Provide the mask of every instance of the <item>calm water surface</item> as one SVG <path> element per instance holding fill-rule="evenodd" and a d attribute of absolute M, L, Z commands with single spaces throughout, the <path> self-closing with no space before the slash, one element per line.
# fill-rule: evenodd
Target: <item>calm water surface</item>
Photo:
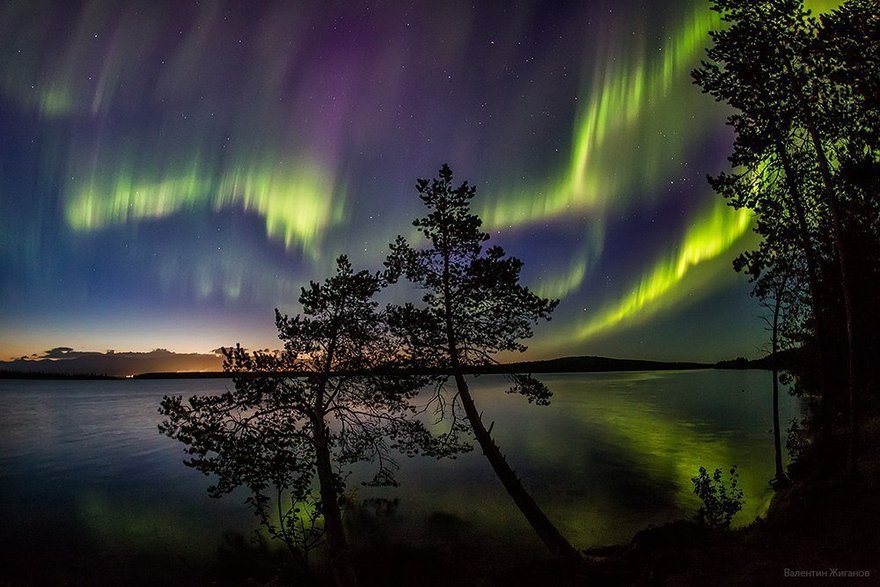
<path fill-rule="evenodd" d="M 69 574 L 115 565 L 144 569 L 144 580 L 158 567 L 196 575 L 215 562 L 225 536 L 252 533 L 256 522 L 239 494 L 211 500 L 205 491 L 211 480 L 182 465 L 183 445 L 157 433 L 158 403 L 164 395 L 217 393 L 232 383 L 226 380 L 110 381 L 0 381 L 0 531 L 5 569 L 50 564 Z M 648 524 L 692 516 L 698 507 L 690 479 L 701 465 L 711 468 L 738 464 L 747 504 L 737 520 L 745 524 L 764 511 L 771 494 L 767 481 L 773 474 L 769 373 L 761 371 L 709 371 L 542 375 L 554 394 L 550 407 L 530 406 L 523 397 L 504 394 L 505 379 L 495 376 L 478 377 L 472 385 L 486 422 L 495 421 L 493 434 L 517 472 L 550 517 L 578 548 L 626 541 Z M 456 542 L 478 545 L 491 557 L 520 557 L 543 551 L 478 450 L 453 460 L 400 459 L 399 488 L 365 489 L 351 478 L 357 502 L 372 498 L 390 499 L 396 505 L 382 515 L 371 527 L 360 526 L 361 540 L 376 540 L 370 533 L 382 531 L 382 539 L 420 546 L 441 546 Z M 782 399 L 783 426 L 796 413 L 796 403 L 786 395 Z"/>

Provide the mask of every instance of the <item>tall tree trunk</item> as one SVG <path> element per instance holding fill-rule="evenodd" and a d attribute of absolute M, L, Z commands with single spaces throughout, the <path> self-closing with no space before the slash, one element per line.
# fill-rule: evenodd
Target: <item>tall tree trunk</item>
<path fill-rule="evenodd" d="M 858 373 L 856 359 L 855 330 L 855 321 L 851 285 L 852 285 L 842 223 L 842 216 L 832 179 L 830 165 L 817 129 L 813 112 L 818 99 L 808 100 L 802 85 L 795 74 L 792 62 L 788 59 L 783 62 L 793 82 L 792 87 L 803 115 L 804 123 L 813 147 L 822 180 L 822 192 L 829 209 L 841 280 L 843 295 L 847 340 L 849 424 L 849 436 L 847 456 L 848 467 L 851 474 L 856 474 L 858 470 L 859 424 L 858 413 Z"/>
<path fill-rule="evenodd" d="M 779 408 L 778 340 L 779 324 L 779 317 L 781 302 L 781 297 L 783 294 L 785 281 L 783 279 L 783 285 L 778 288 L 774 302 L 774 310 L 772 326 L 772 340 L 771 344 L 772 356 L 772 402 L 775 460 L 775 486 L 784 483 L 785 475 L 783 467 L 781 443 Z"/>
<path fill-rule="evenodd" d="M 847 337 L 848 369 L 849 437 L 847 459 L 850 472 L 854 474 L 858 471 L 859 430 L 858 405 L 858 379 L 855 338 L 855 323 L 850 273 L 840 210 L 831 175 L 830 166 L 812 117 L 811 111 L 806 109 L 806 126 L 814 148 L 823 184 L 823 191 L 829 207 L 834 234 L 839 268 L 841 276 Z"/>
<path fill-rule="evenodd" d="M 322 417 L 317 417 L 314 421 L 315 432 L 316 462 L 325 527 L 327 533 L 333 574 L 336 585 L 340 587 L 355 586 L 358 582 L 351 561 L 350 549 L 344 531 L 336 482 L 332 468 L 332 461 L 329 449 L 328 431 Z"/>
<path fill-rule="evenodd" d="M 774 126 L 773 132 L 776 149 L 785 173 L 785 181 L 797 222 L 799 239 L 805 256 L 810 297 L 816 328 L 816 336 L 819 349 L 817 365 L 819 379 L 818 383 L 821 396 L 820 412 L 821 426 L 826 438 L 830 441 L 833 434 L 833 421 L 834 405 L 833 390 L 827 386 L 825 368 L 828 361 L 827 329 L 824 312 L 820 305 L 820 286 L 818 276 L 818 266 L 816 253 L 807 222 L 802 193 L 798 186 L 794 169 L 778 128 Z"/>
<path fill-rule="evenodd" d="M 780 428 L 779 405 L 779 384 L 778 369 L 775 364 L 775 358 L 772 372 L 773 382 L 773 414 L 774 436 L 775 462 L 776 473 L 775 477 L 778 483 L 785 478 L 782 456 Z"/>
<path fill-rule="evenodd" d="M 334 325 L 331 330 L 330 341 L 318 385 L 315 401 L 315 411 L 312 422 L 314 429 L 316 456 L 316 462 L 325 527 L 328 536 L 329 548 L 333 574 L 336 585 L 340 587 L 348 587 L 357 585 L 358 581 L 351 562 L 350 548 L 346 539 L 339 504 L 339 494 L 332 466 L 332 459 L 329 448 L 329 431 L 324 419 L 326 411 L 325 399 L 329 377 L 332 370 L 338 336 L 338 329 L 334 319 Z"/>

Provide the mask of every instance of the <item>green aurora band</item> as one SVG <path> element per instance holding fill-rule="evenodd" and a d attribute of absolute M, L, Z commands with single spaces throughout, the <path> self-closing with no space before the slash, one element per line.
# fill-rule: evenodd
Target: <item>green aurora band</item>
<path fill-rule="evenodd" d="M 575 118 L 568 161 L 559 172 L 545 181 L 488 194 L 478 212 L 489 230 L 526 227 L 583 214 L 586 242 L 555 275 L 545 275 L 536 291 L 565 300 L 581 296 L 603 246 L 605 221 L 638 205 L 647 205 L 678 172 L 690 149 L 725 116 L 723 107 L 713 107 L 688 78 L 708 42 L 708 32 L 721 23 L 702 0 L 688 4 L 677 29 L 660 49 L 636 44 L 605 46 Z M 291 140 L 291 127 L 282 125 L 284 106 L 267 101 L 240 101 L 238 120 L 253 121 L 253 127 L 231 129 L 241 140 L 232 152 L 208 158 L 199 156 L 223 141 L 204 121 L 185 132 L 167 121 L 153 138 L 131 135 L 114 144 L 72 142 L 68 149 L 73 161 L 64 184 L 64 217 L 71 230 L 83 233 L 158 219 L 193 210 L 240 210 L 264 218 L 266 236 L 317 260 L 328 230 L 346 221 L 347 186 L 338 177 L 333 155 L 311 148 L 307 139 Z M 6 69 L 0 89 L 49 119 L 107 116 L 113 103 L 125 103 L 138 94 L 150 95 L 153 103 L 172 103 L 198 65 L 210 62 L 211 43 L 195 32 L 152 88 L 133 74 L 130 64 L 147 51 L 162 15 L 146 7 L 147 16 L 125 13 L 117 30 L 131 33 L 95 45 L 89 32 L 109 24 L 113 11 L 101 3 L 87 3 L 63 60 L 48 67 L 38 61 Z M 565 341 L 583 340 L 638 323 L 687 298 L 695 299 L 681 284 L 700 282 L 700 296 L 720 285 L 710 279 L 749 230 L 752 214 L 730 210 L 719 203 L 689 223 L 676 248 L 658 257 L 620 298 L 591 313 L 564 334 Z M 266 76 L 250 78 L 241 90 L 243 96 L 278 96 L 284 74 L 295 61 L 297 50 L 282 55 L 269 45 L 254 49 L 266 66 Z M 13 2 L 0 6 L 0 32 L 9 33 L 27 10 Z M 267 28 L 296 25 L 296 11 L 281 9 Z M 218 11 L 206 6 L 199 15 L 206 31 L 222 17 Z M 839 5 L 835 0 L 812 0 L 806 6 L 819 13 Z M 41 48 L 48 31 L 42 37 L 14 35 L 15 40 Z M 85 73 L 83 63 L 103 63 L 94 79 Z M 238 298 L 240 278 L 225 287 L 227 297 Z M 219 287 L 203 275 L 199 280 L 200 293 Z M 149 153 L 169 151 L 166 161 L 155 161 L 156 155 L 138 156 L 144 150 Z M 34 0 L 38 11 L 52 11 L 52 2 Z"/>
<path fill-rule="evenodd" d="M 316 260 L 320 256 L 323 235 L 345 219 L 345 187 L 332 172 L 334 153 L 313 148 L 290 116 L 292 106 L 283 102 L 285 76 L 299 63 L 301 30 L 307 21 L 298 7 L 283 4 L 275 5 L 255 36 L 259 41 L 248 49 L 249 58 L 261 66 L 245 73 L 244 82 L 231 89 L 219 83 L 225 66 L 214 57 L 223 51 L 224 14 L 220 2 L 197 7 L 196 22 L 161 68 L 146 61 L 167 18 L 159 5 L 122 10 L 110 3 L 87 1 L 71 26 L 72 34 L 57 42 L 40 22 L 51 20 L 53 1 L 35 0 L 31 3 L 0 3 L 0 46 L 16 58 L 15 67 L 4 68 L 0 89 L 55 127 L 85 121 L 102 126 L 134 103 L 161 113 L 158 124 L 148 130 L 114 128 L 93 140 L 72 138 L 57 149 L 70 159 L 63 189 L 66 224 L 76 232 L 93 232 L 113 226 L 155 220 L 194 210 L 219 210 L 235 208 L 263 217 L 267 236 Z M 61 42 L 60 59 L 52 59 L 43 48 Z M 285 51 L 279 51 L 272 40 L 280 38 L 287 40 Z M 216 120 L 234 120 L 232 126 L 218 130 Z M 239 100 L 224 100 L 233 92 Z"/>
<path fill-rule="evenodd" d="M 578 213 L 585 214 L 587 238 L 593 240 L 609 214 L 620 214 L 638 203 L 637 199 L 654 191 L 644 186 L 659 187 L 675 174 L 689 144 L 698 139 L 709 120 L 722 120 L 722 109 L 705 107 L 705 98 L 689 81 L 689 74 L 707 44 L 708 32 L 720 24 L 719 16 L 696 2 L 675 35 L 671 36 L 661 51 L 649 55 L 645 46 L 634 52 L 629 46 L 622 56 L 609 52 L 608 59 L 600 61 L 587 94 L 586 104 L 577 115 L 569 164 L 557 178 L 549 180 L 545 185 L 515 190 L 490 198 L 481 213 L 490 229 L 526 225 L 555 219 Z M 574 330 L 563 335 L 565 341 L 584 340 L 618 325 L 636 323 L 670 304 L 675 284 L 700 265 L 722 254 L 736 239 L 727 234 L 717 243 L 694 243 L 697 234 L 710 236 L 699 226 L 708 219 L 699 217 L 688 231 L 682 250 L 675 257 L 684 256 L 681 262 L 666 255 L 623 298 L 580 323 Z M 546 278 L 550 285 L 536 288 L 543 294 L 564 299 L 580 289 L 589 273 L 589 258 L 579 254 L 565 274 Z M 732 227 L 737 238 L 749 228 L 743 216 L 716 205 L 708 221 Z"/>
<path fill-rule="evenodd" d="M 672 254 L 657 261 L 650 271 L 621 299 L 590 317 L 567 336 L 566 340 L 583 340 L 611 329 L 623 323 L 634 324 L 646 319 L 658 311 L 682 300 L 690 291 L 678 287 L 695 268 L 703 265 L 728 251 L 747 234 L 752 225 L 752 211 L 745 209 L 734 211 L 718 201 L 707 214 L 701 217 L 690 227 L 678 249 Z"/>
<path fill-rule="evenodd" d="M 719 14 L 709 10 L 704 2 L 696 2 L 676 34 L 650 59 L 646 47 L 627 52 L 636 55 L 635 59 L 609 52 L 607 60 L 600 61 L 592 83 L 586 91 L 588 98 L 575 123 L 569 165 L 561 174 L 541 185 L 509 190 L 490 198 L 480 213 L 487 227 L 494 229 L 543 221 L 578 212 L 589 212 L 600 216 L 610 210 L 624 210 L 632 204 L 630 195 L 640 186 L 656 186 L 672 176 L 683 153 L 695 136 L 689 136 L 688 131 L 702 134 L 705 122 L 721 119 L 725 110 L 702 107 L 707 99 L 690 81 L 690 73 L 703 55 L 709 40 L 709 32 L 721 25 Z M 837 0 L 813 0 L 805 3 L 811 10 L 821 12 L 839 5 Z"/>
<path fill-rule="evenodd" d="M 644 46 L 635 60 L 608 59 L 601 63 L 588 92 L 587 105 L 577 114 L 570 163 L 560 176 L 541 186 L 512 190 L 491 198 L 480 213 L 490 229 L 511 228 L 582 213 L 590 217 L 586 232 L 595 238 L 608 214 L 622 212 L 635 204 L 633 194 L 653 192 L 643 186 L 659 187 L 671 178 L 689 143 L 698 137 L 688 135 L 689 127 L 699 133 L 706 123 L 722 117 L 723 109 L 700 107 L 707 99 L 690 82 L 690 73 L 705 50 L 710 31 L 721 26 L 720 16 L 698 2 L 656 57 L 648 59 Z M 659 259 L 624 296 L 583 321 L 559 343 L 584 340 L 618 327 L 636 325 L 694 293 L 676 287 L 695 272 L 702 272 L 702 294 L 718 286 L 705 277 L 718 271 L 712 262 L 731 250 L 752 227 L 752 214 L 746 210 L 735 211 L 718 203 L 708 212 L 694 219 L 677 249 Z M 579 290 L 589 273 L 590 259 L 580 254 L 566 273 L 547 278 L 547 284 L 535 288 L 544 296 L 563 298 Z M 840 5 L 838 0 L 808 0 L 804 5 L 817 14 Z"/>
<path fill-rule="evenodd" d="M 193 164 L 188 173 L 156 179 L 144 179 L 129 170 L 118 172 L 109 182 L 93 177 L 83 184 L 71 188 L 65 211 L 68 224 L 76 231 L 95 231 L 110 225 L 165 217 L 199 207 L 209 207 L 215 211 L 234 206 L 257 213 L 265 219 L 267 236 L 282 240 L 287 248 L 298 246 L 315 259 L 319 256 L 320 238 L 328 227 L 340 222 L 344 215 L 344 207 L 341 201 L 337 203 L 337 194 L 344 192 L 333 185 L 332 179 L 316 164 L 285 164 L 266 167 L 257 165 L 236 167 L 218 176 L 203 171 L 198 164 Z"/>
<path fill-rule="evenodd" d="M 626 53 L 634 53 L 639 57 L 627 61 L 620 55 L 609 54 L 608 58 L 599 62 L 599 67 L 588 90 L 586 106 L 577 115 L 569 165 L 559 176 L 541 185 L 514 189 L 490 198 L 481 211 L 481 216 L 490 229 L 513 226 L 552 219 L 578 212 L 588 212 L 597 218 L 612 210 L 624 210 L 633 203 L 627 199 L 640 186 L 655 186 L 673 173 L 687 145 L 681 134 L 689 127 L 703 129 L 702 123 L 721 111 L 699 107 L 705 98 L 686 79 L 706 44 L 709 31 L 720 23 L 717 15 L 705 9 L 694 8 L 677 34 L 671 38 L 655 58 L 648 59 L 646 48 L 633 52 L 631 46 Z"/>

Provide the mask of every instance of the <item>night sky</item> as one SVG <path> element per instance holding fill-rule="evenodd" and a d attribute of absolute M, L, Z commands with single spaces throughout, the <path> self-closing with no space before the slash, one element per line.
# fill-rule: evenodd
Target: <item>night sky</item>
<path fill-rule="evenodd" d="M 691 83 L 690 73 L 704 54 L 708 30 L 718 25 L 705 0 L 532 2 L 188 2 L 183 0 L 98 2 L 15 0 L 0 3 L 0 359 L 65 345 L 77 349 L 207 351 L 239 341 L 250 347 L 277 347 L 272 308 L 294 313 L 300 285 L 327 275 L 337 254 L 349 253 L 356 265 L 378 268 L 395 234 L 412 235 L 411 220 L 422 212 L 414 187 L 416 177 L 433 177 L 442 162 L 479 187 L 474 204 L 493 240 L 525 261 L 524 280 L 539 293 L 563 299 L 551 323 L 538 326 L 529 357 L 586 354 L 643 358 L 711 360 L 758 353 L 765 336 L 745 280 L 730 269 L 734 255 L 754 244 L 751 214 L 728 209 L 704 179 L 726 168 L 733 135 L 723 122 L 728 112 Z M 389 295 L 401 300 L 412 294 L 399 287 Z M 807 3 L 815 9 L 829 8 L 829 1 Z"/>

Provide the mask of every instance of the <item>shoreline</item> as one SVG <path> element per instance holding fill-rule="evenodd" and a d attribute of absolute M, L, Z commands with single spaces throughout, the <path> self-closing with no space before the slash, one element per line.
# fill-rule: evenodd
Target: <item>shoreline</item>
<path fill-rule="evenodd" d="M 754 360 L 738 359 L 709 363 L 676 361 L 672 362 L 634 359 L 623 359 L 593 356 L 566 357 L 537 361 L 526 361 L 471 368 L 465 370 L 466 374 L 476 375 L 525 373 L 532 374 L 600 373 L 651 371 L 680 371 L 714 369 L 723 370 L 768 370 L 772 367 L 770 357 Z M 230 379 L 243 376 L 257 376 L 261 373 L 246 374 L 221 371 L 202 371 L 146 372 L 134 374 L 117 375 L 90 373 L 0 370 L 0 379 L 21 380 L 27 379 L 40 380 L 115 380 L 140 379 Z M 390 371 L 398 374 L 429 375 L 442 374 L 441 370 Z M 289 376 L 305 376 L 308 372 L 288 372 L 282 374 Z"/>

